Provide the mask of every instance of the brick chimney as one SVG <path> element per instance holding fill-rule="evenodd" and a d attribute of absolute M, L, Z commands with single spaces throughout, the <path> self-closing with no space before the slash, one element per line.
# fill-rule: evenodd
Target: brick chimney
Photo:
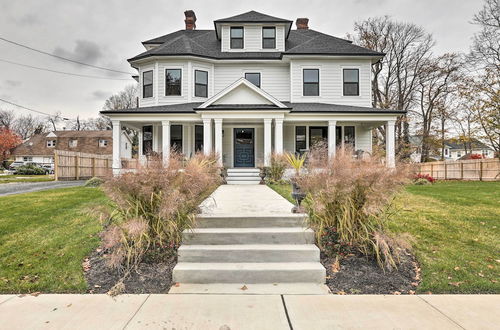
<path fill-rule="evenodd" d="M 196 16 L 193 10 L 187 10 L 184 12 L 185 16 L 185 29 L 188 30 L 194 30 L 196 27 L 196 23 L 195 25 L 196 20 Z"/>
<path fill-rule="evenodd" d="M 298 29 L 302 29 L 306 30 L 310 27 L 308 27 L 308 23 L 309 19 L 307 18 L 297 18 L 296 23 L 297 30 Z"/>

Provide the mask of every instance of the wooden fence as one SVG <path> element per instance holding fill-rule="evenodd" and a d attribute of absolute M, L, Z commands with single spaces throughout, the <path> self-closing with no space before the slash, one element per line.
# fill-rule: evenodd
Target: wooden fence
<path fill-rule="evenodd" d="M 472 160 L 450 161 L 440 161 L 416 164 L 418 173 L 427 174 L 433 177 L 433 178 L 446 180 L 450 179 L 461 180 L 484 181 L 491 181 L 500 180 L 500 160 L 496 158 L 494 159 L 480 159 Z"/>
<path fill-rule="evenodd" d="M 83 180 L 95 177 L 108 177 L 112 175 L 112 155 L 104 155 L 92 154 L 59 150 L 54 150 L 54 160 L 55 180 Z"/>

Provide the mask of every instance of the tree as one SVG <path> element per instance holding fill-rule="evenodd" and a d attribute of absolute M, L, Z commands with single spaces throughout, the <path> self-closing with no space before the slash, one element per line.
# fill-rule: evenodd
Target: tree
<path fill-rule="evenodd" d="M 417 88 L 417 82 L 422 71 L 424 63 L 431 54 L 431 50 L 434 44 L 433 37 L 421 27 L 414 24 L 394 21 L 389 16 L 370 18 L 369 19 L 355 23 L 355 35 L 352 39 L 360 45 L 386 54 L 386 56 L 372 66 L 372 106 L 378 108 L 404 110 L 409 111 L 415 104 L 415 96 Z M 409 118 L 405 115 L 400 117 L 396 124 L 397 152 L 403 158 L 409 157 L 411 151 L 409 147 Z M 384 127 L 379 127 L 380 135 L 385 139 Z"/>
<path fill-rule="evenodd" d="M 10 151 L 15 147 L 21 143 L 21 138 L 16 134 L 6 127 L 0 127 L 0 164 L 6 159 L 10 156 Z"/>
<path fill-rule="evenodd" d="M 30 138 L 35 134 L 39 134 L 47 132 L 47 123 L 39 117 L 36 117 L 30 114 L 26 115 L 23 115 L 16 118 L 14 122 L 13 131 L 17 133 L 22 139 L 22 140 L 26 140 Z"/>
<path fill-rule="evenodd" d="M 13 126 L 15 119 L 15 115 L 13 111 L 4 110 L 0 110 L 0 127 L 10 128 Z"/>
<path fill-rule="evenodd" d="M 115 110 L 133 108 L 137 107 L 137 95 L 138 89 L 137 85 L 129 85 L 122 91 L 118 93 L 113 95 L 106 100 L 102 110 Z"/>
<path fill-rule="evenodd" d="M 469 56 L 471 64 L 485 70 L 500 72 L 500 5 L 498 0 L 485 0 L 483 7 L 473 18 L 472 23 L 481 26 L 481 31 L 474 35 L 473 42 Z"/>

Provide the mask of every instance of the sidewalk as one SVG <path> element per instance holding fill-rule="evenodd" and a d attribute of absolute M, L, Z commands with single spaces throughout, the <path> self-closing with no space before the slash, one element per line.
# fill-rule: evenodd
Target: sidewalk
<path fill-rule="evenodd" d="M 113 298 L 106 295 L 52 295 L 28 296 L 0 295 L 0 329 L 140 329 L 145 328 L 158 329 L 214 329 L 218 330 L 241 329 L 308 329 L 364 328 L 378 329 L 497 329 L 500 322 L 500 295 L 433 295 L 411 296 L 326 295 L 320 296 L 298 295 L 207 295 L 186 294 L 182 295 L 123 295 Z"/>

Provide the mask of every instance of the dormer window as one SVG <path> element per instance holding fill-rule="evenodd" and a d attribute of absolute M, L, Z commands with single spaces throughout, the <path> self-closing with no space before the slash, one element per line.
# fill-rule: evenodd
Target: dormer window
<path fill-rule="evenodd" d="M 274 27 L 263 27 L 262 32 L 262 48 L 265 49 L 275 49 L 276 47 L 276 28 Z"/>
<path fill-rule="evenodd" d="M 74 139 L 70 140 L 69 141 L 69 147 L 72 148 L 76 148 L 78 143 L 78 140 Z"/>
<path fill-rule="evenodd" d="M 153 71 L 151 70 L 149 71 L 143 72 L 143 98 L 146 98 L 153 97 Z"/>
<path fill-rule="evenodd" d="M 47 140 L 47 147 L 52 148 L 54 148 L 56 145 L 56 140 Z"/>
<path fill-rule="evenodd" d="M 243 49 L 244 47 L 244 31 L 243 27 L 231 27 L 230 32 L 230 48 L 233 49 Z"/>

